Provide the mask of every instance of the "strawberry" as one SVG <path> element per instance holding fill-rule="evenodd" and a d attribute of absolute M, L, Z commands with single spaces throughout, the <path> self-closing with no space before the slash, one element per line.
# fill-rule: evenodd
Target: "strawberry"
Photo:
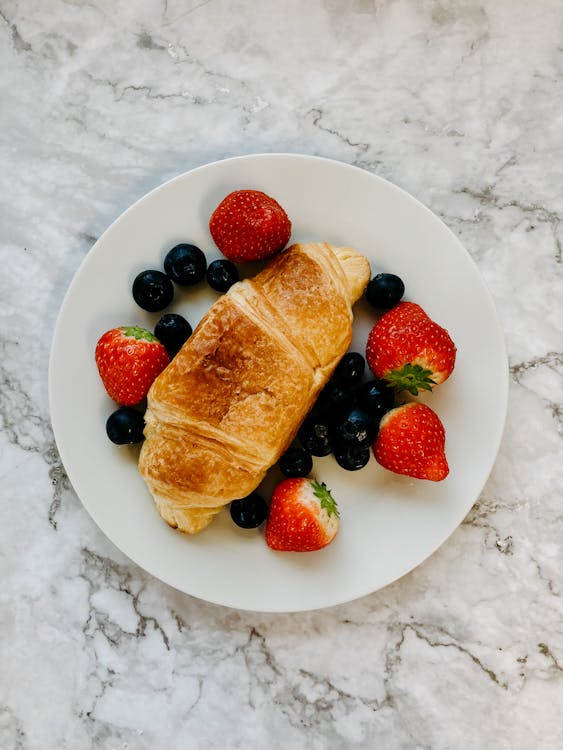
<path fill-rule="evenodd" d="M 134 326 L 128 327 L 124 326 L 109 330 L 101 336 L 96 346 L 95 357 L 100 375 L 109 396 L 120 405 L 129 406 L 137 404 L 144 399 L 152 383 L 160 372 L 169 364 L 170 358 L 165 348 L 152 333 L 145 329 Z"/>
<path fill-rule="evenodd" d="M 432 320 L 419 305 L 411 302 L 401 302 L 383 315 L 372 329 L 368 337 L 366 352 L 366 358 L 369 366 L 375 375 L 388 381 L 397 391 L 406 390 L 417 396 L 419 390 L 432 390 L 433 386 L 444 382 L 452 372 L 455 362 L 456 348 L 447 331 Z"/>
<path fill-rule="evenodd" d="M 256 190 L 237 190 L 226 196 L 212 214 L 209 224 L 210 232 L 217 246 L 226 258 L 236 262 L 260 260 L 272 256 L 286 245 L 291 233 L 291 223 L 285 211 L 275 200 L 264 193 Z"/>
<path fill-rule="evenodd" d="M 339 528 L 339 514 L 337 505 L 326 485 L 307 478 L 290 478 L 282 481 L 277 485 L 272 496 L 266 530 L 266 541 L 269 547 L 275 550 L 300 552 L 318 550 L 329 544 L 335 537 Z"/>
<path fill-rule="evenodd" d="M 449 469 L 444 451 L 445 439 L 445 432 L 442 422 L 434 411 L 427 406 L 416 402 L 410 402 L 397 407 L 388 412 L 381 420 L 379 432 L 373 447 L 375 458 L 384 467 L 396 473 L 427 480 L 441 481 L 448 475 Z"/>

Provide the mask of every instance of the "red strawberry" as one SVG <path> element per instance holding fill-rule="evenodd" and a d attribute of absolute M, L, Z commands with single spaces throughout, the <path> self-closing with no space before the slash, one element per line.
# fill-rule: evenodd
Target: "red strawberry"
<path fill-rule="evenodd" d="M 219 250 L 229 259 L 236 262 L 260 260 L 271 256 L 282 249 L 288 242 L 291 232 L 291 223 L 285 211 L 275 200 L 264 193 L 256 190 L 237 190 L 226 196 L 212 214 L 209 224 L 211 234 Z"/>
<path fill-rule="evenodd" d="M 366 358 L 369 366 L 375 375 L 388 381 L 397 391 L 406 390 L 417 396 L 419 390 L 432 390 L 432 386 L 444 382 L 452 372 L 455 362 L 456 348 L 447 331 L 432 320 L 419 305 L 411 302 L 401 302 L 383 315 L 370 332 L 367 343 Z"/>
<path fill-rule="evenodd" d="M 441 481 L 448 475 L 449 469 L 444 451 L 445 439 L 445 432 L 442 422 L 433 410 L 422 404 L 413 402 L 404 404 L 389 411 L 381 420 L 379 432 L 373 447 L 375 458 L 384 467 L 396 473 L 422 479 Z"/>
<path fill-rule="evenodd" d="M 269 547 L 276 550 L 297 552 L 318 550 L 329 544 L 335 537 L 339 528 L 339 512 L 335 501 L 324 483 L 305 478 L 292 478 L 284 480 L 277 485 L 272 496 L 266 530 L 266 541 Z"/>
<path fill-rule="evenodd" d="M 169 364 L 170 358 L 165 348 L 152 333 L 145 329 L 133 326 L 124 327 L 109 330 L 103 334 L 97 343 L 95 357 L 100 375 L 109 396 L 120 405 L 129 406 L 137 404 L 144 399 L 152 383 L 160 372 Z"/>

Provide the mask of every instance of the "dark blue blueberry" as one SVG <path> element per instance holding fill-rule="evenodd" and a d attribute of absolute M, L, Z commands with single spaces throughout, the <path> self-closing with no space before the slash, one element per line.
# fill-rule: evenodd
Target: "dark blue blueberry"
<path fill-rule="evenodd" d="M 316 456 L 325 456 L 331 453 L 331 444 L 329 436 L 329 424 L 327 419 L 317 414 L 311 414 L 306 418 L 301 427 L 298 434 L 299 440 L 304 449 Z"/>
<path fill-rule="evenodd" d="M 230 508 L 231 517 L 235 524 L 242 528 L 249 529 L 256 528 L 262 524 L 268 515 L 268 507 L 264 499 L 258 494 L 254 492 L 244 498 L 232 501 Z"/>
<path fill-rule="evenodd" d="M 191 286 L 201 281 L 205 276 L 207 265 L 205 254 L 196 246 L 189 244 L 182 243 L 177 245 L 168 252 L 164 261 L 164 268 L 166 273 L 173 281 L 182 286 Z"/>
<path fill-rule="evenodd" d="M 313 462 L 310 454 L 305 450 L 297 448 L 291 448 L 281 456 L 279 463 L 279 467 L 282 473 L 287 477 L 305 477 L 310 473 L 313 467 Z"/>
<path fill-rule="evenodd" d="M 218 259 L 209 264 L 206 275 L 209 286 L 215 290 L 221 292 L 226 292 L 235 283 L 239 281 L 239 273 L 237 267 L 229 260 Z"/>
<path fill-rule="evenodd" d="M 367 445 L 372 443 L 377 433 L 377 428 L 374 424 L 373 418 L 363 410 L 356 408 L 352 408 L 342 414 L 332 427 L 331 432 L 331 438 L 334 444 L 345 445 Z"/>
<path fill-rule="evenodd" d="M 351 471 L 355 471 L 361 469 L 369 462 L 370 456 L 370 448 L 366 445 L 336 445 L 334 449 L 334 455 L 335 459 L 340 466 L 346 470 Z"/>
<path fill-rule="evenodd" d="M 399 303 L 405 291 L 405 287 L 401 278 L 393 274 L 385 273 L 379 273 L 368 284 L 366 291 L 366 297 L 369 304 L 378 309 L 390 309 Z"/>
<path fill-rule="evenodd" d="M 192 333 L 192 328 L 188 321 L 181 315 L 174 313 L 167 313 L 161 317 L 155 327 L 154 331 L 155 335 L 166 348 L 169 354 L 173 356 L 177 353 Z"/>
<path fill-rule="evenodd" d="M 365 367 L 365 359 L 360 353 L 354 352 L 349 352 L 343 356 L 341 360 L 337 366 L 333 375 L 333 380 L 344 385 L 352 385 L 357 383 L 361 380 Z"/>
<path fill-rule="evenodd" d="M 316 410 L 325 414 L 331 419 L 338 413 L 344 409 L 352 407 L 355 403 L 355 394 L 349 387 L 333 380 L 331 380 L 321 392 L 318 398 L 316 406 Z"/>
<path fill-rule="evenodd" d="M 362 384 L 358 388 L 356 393 L 358 406 L 374 418 L 374 422 L 378 423 L 384 414 L 392 408 L 394 404 L 394 393 L 393 389 L 389 387 L 384 380 L 374 379 Z"/>
<path fill-rule="evenodd" d="M 145 270 L 137 275 L 133 283 L 132 291 L 134 300 L 141 308 L 150 312 L 155 312 L 160 311 L 167 307 L 172 301 L 174 294 L 174 288 L 170 279 L 163 272 L 156 270 Z"/>
<path fill-rule="evenodd" d="M 143 414 L 135 409 L 128 407 L 120 407 L 108 417 L 106 424 L 106 431 L 107 435 L 112 442 L 118 445 L 133 444 L 142 442 L 144 438 L 143 432 L 145 424 Z"/>

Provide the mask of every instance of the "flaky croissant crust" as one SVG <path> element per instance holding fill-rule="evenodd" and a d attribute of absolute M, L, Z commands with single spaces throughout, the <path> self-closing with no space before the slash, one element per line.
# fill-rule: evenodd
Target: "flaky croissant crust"
<path fill-rule="evenodd" d="M 338 248 L 325 243 L 295 244 L 279 255 L 255 277 L 236 284 L 212 306 L 170 365 L 159 375 L 149 391 L 144 442 L 138 466 L 153 496 L 160 515 L 172 526 L 193 534 L 206 527 L 226 503 L 250 494 L 294 439 L 298 428 L 350 343 L 352 336 L 352 306 L 365 289 L 371 275 L 368 260 L 350 248 Z"/>

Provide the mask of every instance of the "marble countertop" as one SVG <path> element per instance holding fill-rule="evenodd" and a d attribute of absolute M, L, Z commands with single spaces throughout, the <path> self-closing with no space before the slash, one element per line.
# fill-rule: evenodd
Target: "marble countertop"
<path fill-rule="evenodd" d="M 563 551 L 562 400 L 563 91 L 561 34 L 563 6 L 556 0 L 528 3 L 511 0 L 322 0 L 254 3 L 249 0 L 150 0 L 142 4 L 97 0 L 0 0 L 1 121 L 0 433 L 0 747 L 7 750 L 230 748 L 331 748 L 555 750 L 563 747 Z M 101 534 L 70 487 L 52 436 L 47 397 L 47 367 L 52 333 L 62 296 L 82 259 L 106 227 L 145 191 L 192 167 L 231 155 L 270 151 L 318 154 L 361 166 L 405 188 L 443 218 L 472 254 L 494 297 L 506 335 L 511 375 L 507 425 L 498 460 L 482 495 L 460 527 L 430 559 L 400 581 L 358 601 L 323 611 L 289 615 L 261 615 L 214 606 L 172 590 L 133 565 Z"/>

